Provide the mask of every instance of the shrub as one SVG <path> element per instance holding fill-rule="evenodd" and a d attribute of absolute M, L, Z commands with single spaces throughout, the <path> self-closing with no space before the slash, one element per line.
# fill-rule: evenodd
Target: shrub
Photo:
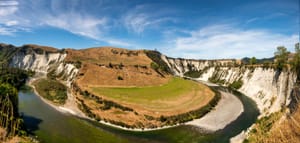
<path fill-rule="evenodd" d="M 199 71 L 191 70 L 189 71 L 184 73 L 184 76 L 186 76 L 194 78 L 199 78 L 201 76 L 201 72 Z"/>
<path fill-rule="evenodd" d="M 156 71 L 159 69 L 159 65 L 154 62 L 151 62 L 150 66 L 152 66 L 150 67 Z"/>
<path fill-rule="evenodd" d="M 123 77 L 119 76 L 116 78 L 119 80 L 123 80 Z"/>
<path fill-rule="evenodd" d="M 243 83 L 244 82 L 240 79 L 237 81 L 235 81 L 228 86 L 231 88 L 238 89 L 242 87 Z"/>

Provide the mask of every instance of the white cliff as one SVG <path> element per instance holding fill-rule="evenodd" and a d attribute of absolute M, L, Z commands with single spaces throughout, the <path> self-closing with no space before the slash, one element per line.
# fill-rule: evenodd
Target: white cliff
<path fill-rule="evenodd" d="M 287 71 L 278 72 L 278 71 L 272 68 L 264 68 L 260 67 L 252 68 L 241 67 L 237 67 L 231 66 L 235 64 L 233 60 L 199 60 L 197 63 L 197 60 L 176 59 L 163 56 L 161 57 L 167 64 L 174 74 L 179 76 L 183 76 L 186 71 L 192 70 L 190 69 L 199 71 L 203 70 L 203 74 L 197 79 L 205 81 L 209 81 L 209 78 L 213 78 L 219 80 L 221 84 L 227 86 L 231 84 L 236 81 L 241 80 L 243 83 L 239 91 L 243 93 L 255 101 L 260 111 L 262 116 L 278 111 L 284 106 L 290 104 L 290 96 L 291 90 L 296 80 L 296 76 L 293 72 Z"/>
<path fill-rule="evenodd" d="M 10 66 L 33 71 L 46 74 L 54 70 L 55 74 L 60 76 L 66 83 L 68 87 L 75 78 L 79 70 L 72 64 L 68 63 L 65 63 L 64 60 L 65 59 L 67 55 L 66 53 L 54 52 L 49 52 L 37 53 L 37 52 L 33 50 L 28 49 L 26 50 L 20 50 L 15 53 L 10 62 Z"/>

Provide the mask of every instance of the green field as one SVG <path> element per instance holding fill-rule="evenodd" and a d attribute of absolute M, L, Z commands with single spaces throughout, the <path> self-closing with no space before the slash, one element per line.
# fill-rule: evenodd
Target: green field
<path fill-rule="evenodd" d="M 49 79 L 40 79 L 36 81 L 32 84 L 34 85 L 36 89 L 39 94 L 40 95 L 45 98 L 57 104 L 64 104 L 67 98 L 67 87 L 61 83 L 55 80 Z"/>
<path fill-rule="evenodd" d="M 205 86 L 196 82 L 176 77 L 174 77 L 166 84 L 158 86 L 142 87 L 93 87 L 92 90 L 95 93 L 102 96 L 125 103 L 132 103 L 137 105 L 141 105 L 144 107 L 162 109 L 172 108 L 176 106 L 180 105 L 181 107 L 185 105 L 188 106 L 194 106 L 198 105 L 202 102 L 206 102 L 207 100 L 212 98 L 213 94 L 202 91 L 209 89 Z M 184 99 L 190 99 L 186 103 Z"/>

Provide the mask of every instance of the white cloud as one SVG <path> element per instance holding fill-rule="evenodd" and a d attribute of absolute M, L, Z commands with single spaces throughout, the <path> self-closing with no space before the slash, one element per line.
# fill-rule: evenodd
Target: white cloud
<path fill-rule="evenodd" d="M 5 0 L 4 1 L 0 1 L 0 6 L 15 6 L 19 4 L 17 1 L 7 0 L 8 1 Z"/>
<path fill-rule="evenodd" d="M 14 34 L 12 33 L 16 32 L 12 29 L 3 27 L 0 27 L 0 35 L 10 35 L 10 36 Z"/>
<path fill-rule="evenodd" d="M 127 12 L 123 17 L 123 22 L 128 31 L 132 31 L 138 34 L 141 34 L 147 28 L 151 28 L 158 27 L 160 24 L 171 21 L 173 22 L 176 21 L 175 19 L 170 17 L 164 16 L 162 14 L 152 11 L 149 11 L 150 6 L 153 11 L 153 7 L 152 6 L 140 5 L 134 9 Z"/>
<path fill-rule="evenodd" d="M 91 38 L 96 39 L 98 40 L 101 33 L 100 27 L 102 27 L 104 30 L 106 23 L 106 19 L 104 18 L 96 18 L 89 16 L 85 16 L 81 14 L 77 13 L 64 13 L 66 14 L 62 14 L 55 16 L 51 15 L 46 17 L 43 19 L 44 23 L 41 23 L 47 25 L 63 29 L 71 32 L 72 33 Z"/>
<path fill-rule="evenodd" d="M 19 3 L 16 1 L 0 1 L 0 18 L 6 16 L 8 16 L 15 13 L 18 9 L 18 7 Z"/>
<path fill-rule="evenodd" d="M 299 40 L 299 35 L 286 35 L 273 33 L 265 30 L 253 29 L 248 30 L 244 30 L 234 27 L 230 25 L 214 25 L 212 26 L 205 27 L 195 31 L 190 31 L 189 36 L 183 37 L 177 37 L 173 42 L 173 46 L 176 48 L 171 48 L 165 52 L 171 55 L 180 57 L 201 59 L 210 58 L 241 58 L 247 56 L 255 56 L 259 58 L 272 56 L 277 46 L 283 45 L 289 48 L 289 50 L 293 51 L 294 44 Z"/>
<path fill-rule="evenodd" d="M 131 43 L 119 40 L 113 39 L 105 39 L 104 41 L 114 46 L 130 47 L 134 47 L 133 46 Z"/>
<path fill-rule="evenodd" d="M 5 22 L 5 25 L 8 26 L 13 26 L 18 25 L 18 21 L 14 20 L 9 21 Z"/>

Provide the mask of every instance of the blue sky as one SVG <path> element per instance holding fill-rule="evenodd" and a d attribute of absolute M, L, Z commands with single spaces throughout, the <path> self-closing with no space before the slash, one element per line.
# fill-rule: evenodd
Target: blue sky
<path fill-rule="evenodd" d="M 191 0 L 187 1 L 181 0 L 117 0 L 4 0 L 0 0 L 0 42 L 5 43 L 13 44 L 18 46 L 30 43 L 51 46 L 59 48 L 83 48 L 105 46 L 111 46 L 132 49 L 156 49 L 169 56 L 187 58 L 203 59 L 226 58 L 238 58 L 255 56 L 259 58 L 272 56 L 277 46 L 286 46 L 290 51 L 294 51 L 294 44 L 299 41 L 299 0 L 204 0 Z"/>

